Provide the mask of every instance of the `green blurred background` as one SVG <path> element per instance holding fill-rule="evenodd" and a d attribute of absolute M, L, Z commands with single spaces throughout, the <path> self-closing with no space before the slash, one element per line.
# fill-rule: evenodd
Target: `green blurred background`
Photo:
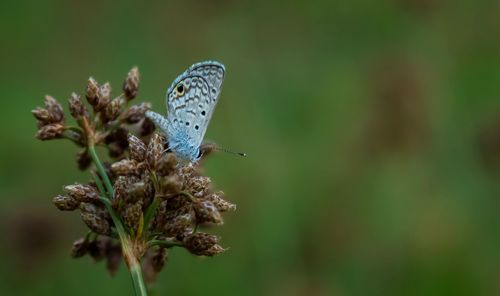
<path fill-rule="evenodd" d="M 103 263 L 95 264 L 87 257 L 75 261 L 68 256 L 71 242 L 86 232 L 77 213 L 59 213 L 51 203 L 51 198 L 61 192 L 63 185 L 87 180 L 89 175 L 78 171 L 73 159 L 77 151 L 72 144 L 62 141 L 39 142 L 34 137 L 35 121 L 29 111 L 42 103 L 44 94 L 51 94 L 64 103 L 72 91 L 82 92 L 90 74 L 100 82 L 110 81 L 117 91 L 131 66 L 138 65 L 142 75 L 138 101 L 151 101 L 156 112 L 164 110 L 164 92 L 173 79 L 194 62 L 213 58 L 226 64 L 227 74 L 221 98 L 208 131 L 207 138 L 250 155 L 245 159 L 219 153 L 206 162 L 206 172 L 238 207 L 238 212 L 226 214 L 226 224 L 213 230 L 230 250 L 214 259 L 199 259 L 175 248 L 155 287 L 157 295 L 500 295 L 500 1 L 393 0 L 389 1 L 177 1 L 4 1 L 0 3 L 2 117 L 0 155 L 0 295 L 132 295 L 131 281 L 123 265 L 115 279 L 108 276 Z"/>

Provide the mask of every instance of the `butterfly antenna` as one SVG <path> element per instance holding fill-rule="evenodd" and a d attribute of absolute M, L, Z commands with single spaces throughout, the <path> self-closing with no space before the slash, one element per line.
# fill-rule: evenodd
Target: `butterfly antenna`
<path fill-rule="evenodd" d="M 245 157 L 247 156 L 247 154 L 242 152 L 235 152 L 219 146 L 218 145 L 215 149 L 215 150 L 224 152 Z"/>

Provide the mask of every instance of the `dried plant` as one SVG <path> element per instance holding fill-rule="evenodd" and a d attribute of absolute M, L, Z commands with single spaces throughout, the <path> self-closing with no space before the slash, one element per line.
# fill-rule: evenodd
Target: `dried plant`
<path fill-rule="evenodd" d="M 152 106 L 148 103 L 129 106 L 130 101 L 137 96 L 139 85 L 139 71 L 135 67 L 126 76 L 122 89 L 123 93 L 114 99 L 111 95 L 110 83 L 99 85 L 95 79 L 89 77 L 84 96 L 87 103 L 76 93 L 71 94 L 69 100 L 69 113 L 77 125 L 67 124 L 67 116 L 59 102 L 51 96 L 45 96 L 45 108 L 37 107 L 32 112 L 38 122 L 37 138 L 41 140 L 66 139 L 75 143 L 81 149 L 77 154 L 76 162 L 80 170 L 90 169 L 93 179 L 86 184 L 76 183 L 64 187 L 64 194 L 53 197 L 53 203 L 59 210 L 66 211 L 80 210 L 81 220 L 90 228 L 88 234 L 73 243 L 71 255 L 76 258 L 88 255 L 96 261 L 106 259 L 106 266 L 111 276 L 115 273 L 123 258 L 132 276 L 136 295 L 147 295 L 145 281 L 151 283 L 164 266 L 168 256 L 168 248 L 181 247 L 198 256 L 214 256 L 224 251 L 217 236 L 199 232 L 200 227 L 223 224 L 221 212 L 235 210 L 236 206 L 223 199 L 223 193 L 211 190 L 211 179 L 200 174 L 198 166 L 193 164 L 183 165 L 178 163 L 175 155 L 166 150 L 168 139 L 154 132 L 154 124 L 143 115 Z M 112 163 L 103 163 L 96 152 L 98 146 L 107 149 Z M 206 145 L 202 147 L 204 157 L 214 149 L 214 145 Z"/>

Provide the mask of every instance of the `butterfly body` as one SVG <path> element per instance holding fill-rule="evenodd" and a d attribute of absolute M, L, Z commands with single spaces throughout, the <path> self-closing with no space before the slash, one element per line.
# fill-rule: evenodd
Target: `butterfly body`
<path fill-rule="evenodd" d="M 214 61 L 205 61 L 191 66 L 184 73 L 177 77 L 167 91 L 166 101 L 168 112 L 166 118 L 159 114 L 151 111 L 146 111 L 146 116 L 153 121 L 158 128 L 167 136 L 168 144 L 168 148 L 174 152 L 177 156 L 183 160 L 191 162 L 196 162 L 201 157 L 200 146 L 219 97 L 225 73 L 225 69 L 223 65 Z"/>

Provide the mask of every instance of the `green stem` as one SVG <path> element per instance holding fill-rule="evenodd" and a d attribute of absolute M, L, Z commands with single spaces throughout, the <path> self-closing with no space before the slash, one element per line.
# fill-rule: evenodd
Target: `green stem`
<path fill-rule="evenodd" d="M 100 160 L 97 154 L 93 145 L 88 145 L 88 150 L 98 170 L 99 174 L 103 180 L 107 191 L 108 191 L 108 196 L 111 200 L 113 197 L 113 187 L 104 167 L 100 161 Z"/>
<path fill-rule="evenodd" d="M 135 264 L 130 265 L 130 272 L 133 280 L 135 292 L 136 295 L 141 295 L 147 296 L 147 291 L 142 275 L 141 266 L 139 262 L 135 262 Z"/>
<path fill-rule="evenodd" d="M 107 198 L 102 196 L 100 199 L 106 207 L 112 219 L 119 237 L 122 247 L 123 254 L 131 275 L 136 296 L 147 296 L 147 292 L 142 275 L 140 262 L 136 256 L 129 235 L 128 235 L 120 218 L 116 214 L 112 207 L 111 200 L 113 196 L 113 188 L 104 168 L 97 154 L 93 145 L 89 145 L 88 149 L 108 192 Z"/>

